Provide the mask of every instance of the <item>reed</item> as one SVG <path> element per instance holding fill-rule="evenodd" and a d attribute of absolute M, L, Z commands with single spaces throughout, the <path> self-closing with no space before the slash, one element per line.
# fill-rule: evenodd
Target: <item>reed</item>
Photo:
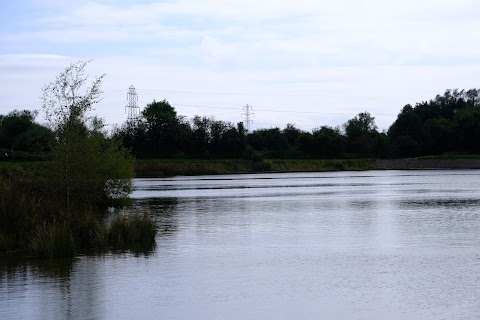
<path fill-rule="evenodd" d="M 128 248 L 129 246 L 139 244 L 147 244 L 155 242 L 156 229 L 156 225 L 152 218 L 145 214 L 141 214 L 137 213 L 127 217 L 116 217 L 112 222 L 109 229 L 108 236 L 109 242 L 121 246 Z"/>
<path fill-rule="evenodd" d="M 24 177 L 0 175 L 0 254 L 12 254 L 31 255 L 43 258 L 71 257 L 80 252 L 100 251 L 126 249 L 137 251 L 137 247 L 153 248 L 155 242 L 156 226 L 155 222 L 150 216 L 142 214 L 133 214 L 128 219 L 117 217 L 110 223 L 105 212 L 96 208 L 70 208 L 62 206 L 61 201 L 55 201 L 55 197 L 46 197 L 36 190 L 42 189 L 41 182 Z"/>
<path fill-rule="evenodd" d="M 34 234 L 33 238 L 31 242 L 30 251 L 35 255 L 41 258 L 73 257 L 76 253 L 76 243 L 71 228 L 66 224 L 53 224 L 55 225 L 38 227 Z"/>

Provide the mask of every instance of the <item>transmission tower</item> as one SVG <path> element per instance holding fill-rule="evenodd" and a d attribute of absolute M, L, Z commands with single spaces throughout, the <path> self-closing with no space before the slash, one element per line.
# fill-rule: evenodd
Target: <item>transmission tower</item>
<path fill-rule="evenodd" d="M 244 126 L 245 124 L 246 132 L 250 132 L 250 128 L 252 123 L 253 125 L 253 120 L 251 120 L 251 116 L 255 115 L 253 114 L 255 113 L 251 113 L 252 107 L 247 104 L 244 108 L 243 106 L 244 113 L 242 113 L 242 117 L 245 117 Z"/>
<path fill-rule="evenodd" d="M 129 87 L 129 91 L 127 95 L 127 101 L 128 103 L 126 107 L 126 113 L 128 114 L 127 118 L 127 122 L 132 124 L 137 122 L 138 121 L 139 111 L 139 107 L 137 103 L 138 101 L 138 96 L 136 92 L 135 88 L 133 85 Z"/>

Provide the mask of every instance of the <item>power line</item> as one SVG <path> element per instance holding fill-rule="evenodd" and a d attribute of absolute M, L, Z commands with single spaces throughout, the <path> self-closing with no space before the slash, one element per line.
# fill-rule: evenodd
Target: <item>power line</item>
<path fill-rule="evenodd" d="M 407 100 L 410 99 L 416 99 L 416 97 L 408 96 L 380 96 L 358 95 L 346 95 L 342 94 L 334 95 L 330 94 L 304 93 L 288 93 L 282 92 L 282 96 L 302 96 L 317 97 L 323 99 L 336 99 L 347 98 L 366 99 L 370 100 L 381 99 L 390 99 L 394 100 L 403 99 Z M 213 91 L 204 91 L 184 90 L 162 89 L 139 89 L 140 91 L 161 92 L 173 93 L 192 94 L 202 94 L 236 96 L 278 96 L 278 93 L 268 92 L 264 93 L 252 92 L 235 92 Z M 118 90 L 112 90 L 113 92 Z"/>
<path fill-rule="evenodd" d="M 286 110 L 264 109 L 258 109 L 254 109 L 258 112 L 270 112 L 277 113 L 300 114 L 308 114 L 331 115 L 349 115 L 356 114 L 356 112 L 330 112 L 308 111 L 300 111 Z M 227 107 L 208 106 L 202 105 L 177 104 L 172 104 L 173 106 L 184 107 L 204 108 L 209 109 L 215 109 L 234 110 L 238 110 L 237 108 Z M 375 115 L 382 116 L 396 116 L 397 114 L 374 113 Z"/>

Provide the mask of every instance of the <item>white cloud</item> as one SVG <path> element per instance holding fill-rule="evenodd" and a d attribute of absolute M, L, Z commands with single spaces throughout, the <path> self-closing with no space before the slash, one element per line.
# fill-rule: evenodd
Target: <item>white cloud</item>
<path fill-rule="evenodd" d="M 222 107 L 226 109 L 183 108 L 178 112 L 190 116 L 196 113 L 212 115 L 221 113 L 233 121 L 239 121 L 242 106 L 248 103 L 259 109 L 277 109 L 286 113 L 257 112 L 259 124 L 262 115 L 266 124 L 293 122 L 304 128 L 313 127 L 312 122 L 339 121 L 366 110 L 391 116 L 376 117 L 380 127 L 387 128 L 404 104 L 431 98 L 447 88 L 471 88 L 478 84 L 480 45 L 475 37 L 480 25 L 477 15 L 480 4 L 471 0 L 381 1 L 377 0 L 363 1 L 348 0 L 338 1 L 291 0 L 263 1 L 205 0 L 151 1 L 65 1 L 43 0 L 30 3 L 44 9 L 38 18 L 25 24 L 25 29 L 0 32 L 0 95 L 3 99 L 0 109 L 1 114 L 11 105 L 34 104 L 43 85 L 49 81 L 73 59 L 94 59 L 90 67 L 93 74 L 108 73 L 105 83 L 105 99 L 98 112 L 121 123 L 125 95 L 129 85 L 135 85 L 146 101 L 166 98 L 175 104 Z M 301 114 L 312 110 L 319 114 Z M 54 15 L 46 13 L 50 7 Z"/>

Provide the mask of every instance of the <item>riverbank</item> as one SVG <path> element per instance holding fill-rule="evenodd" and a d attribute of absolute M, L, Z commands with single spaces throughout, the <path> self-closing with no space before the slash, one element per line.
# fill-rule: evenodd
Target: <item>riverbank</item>
<path fill-rule="evenodd" d="M 255 161 L 232 159 L 213 159 L 209 160 L 199 159 L 137 159 L 135 166 L 135 177 L 162 177 L 231 174 L 237 174 L 267 172 L 316 172 L 339 171 L 386 170 L 414 170 L 437 169 L 480 169 L 480 156 L 467 156 L 460 158 L 456 158 L 439 156 L 433 157 L 398 159 L 274 159 Z M 40 163 L 38 162 L 0 163 L 0 172 L 8 171 L 19 167 L 28 170 Z"/>
<path fill-rule="evenodd" d="M 378 170 L 415 170 L 438 169 L 480 169 L 480 159 L 476 158 L 447 159 L 437 158 L 431 157 L 433 158 L 422 158 L 400 159 L 376 160 L 375 164 Z"/>
<path fill-rule="evenodd" d="M 300 160 L 294 159 L 280 159 L 262 160 L 257 162 L 244 160 L 196 160 L 192 159 L 186 160 L 168 160 L 164 159 L 152 160 L 138 160 L 135 166 L 136 177 L 165 177 L 181 175 L 184 176 L 205 175 L 228 174 L 256 173 L 263 172 L 313 172 L 359 170 L 375 170 L 377 167 L 374 159 L 304 159 Z"/>
<path fill-rule="evenodd" d="M 135 166 L 135 172 L 137 177 L 161 177 L 207 175 L 255 173 L 264 172 L 317 172 L 340 171 L 385 170 L 401 170 L 450 169 L 480 169 L 480 158 L 473 157 L 469 158 L 453 158 L 430 157 L 426 158 L 392 159 L 273 159 L 256 162 L 244 160 L 206 160 L 184 159 L 180 160 L 174 159 L 158 159 L 138 160 Z"/>

